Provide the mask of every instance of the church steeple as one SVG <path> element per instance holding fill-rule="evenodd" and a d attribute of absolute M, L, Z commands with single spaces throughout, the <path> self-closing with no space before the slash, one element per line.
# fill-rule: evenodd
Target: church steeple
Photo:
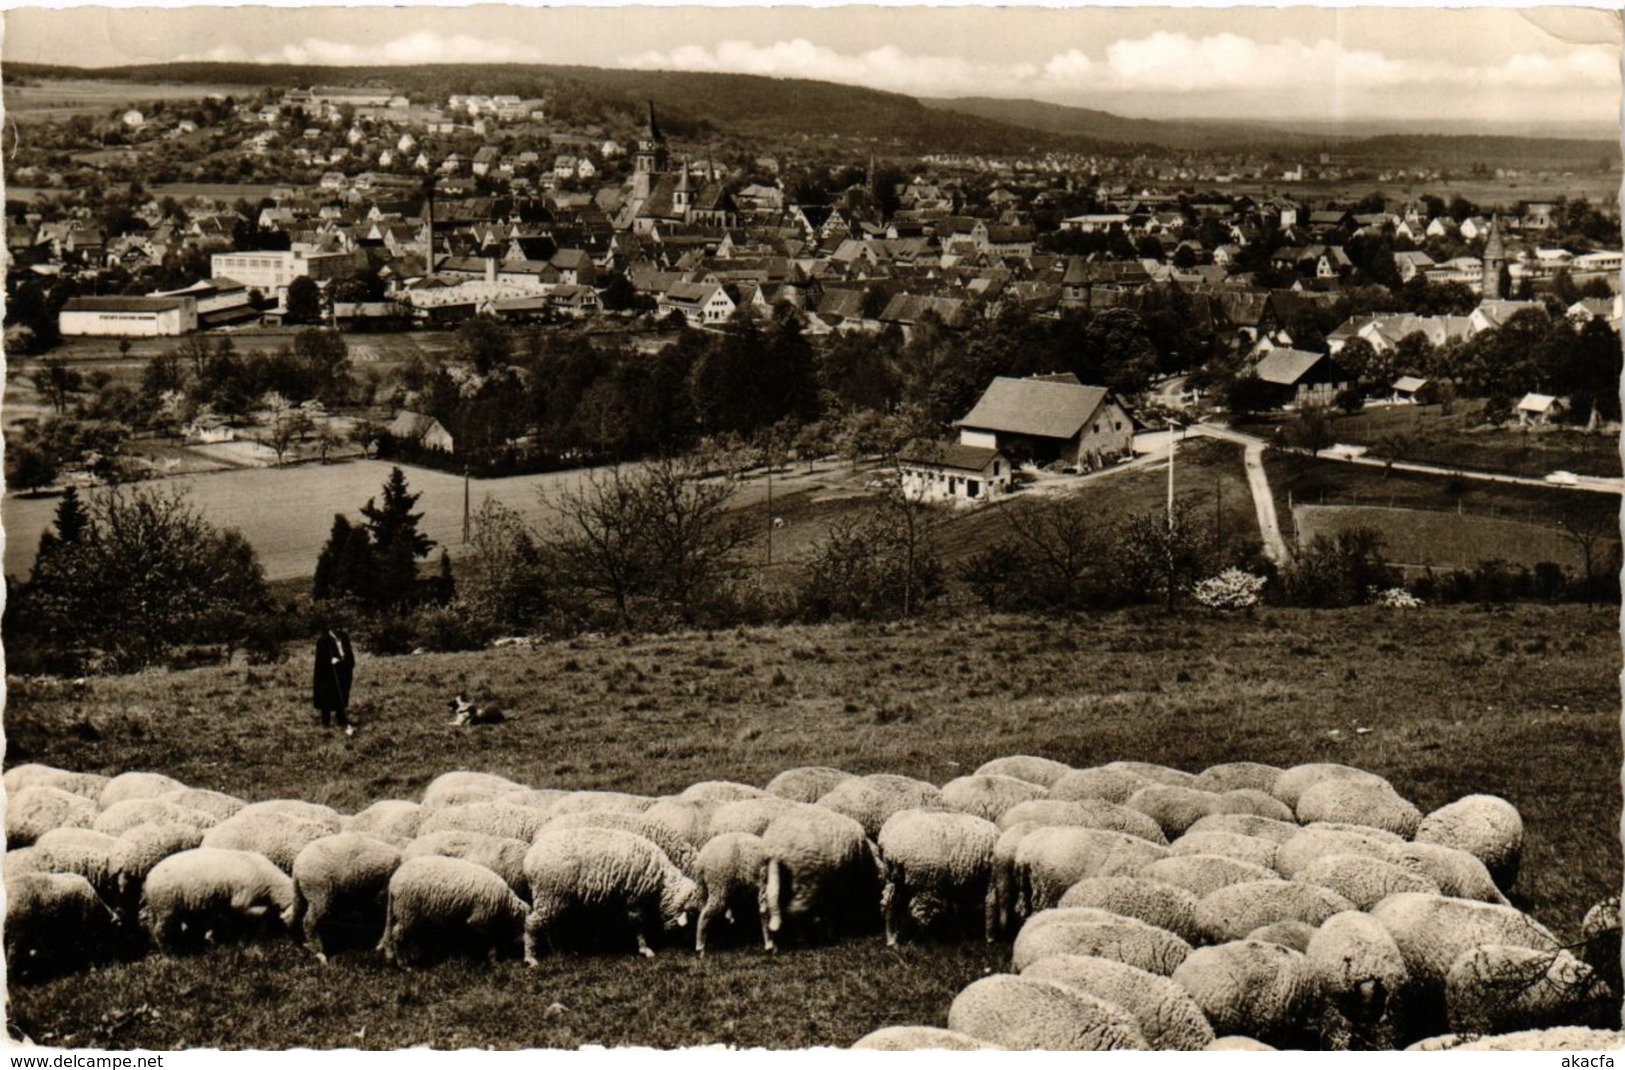
<path fill-rule="evenodd" d="M 647 126 L 639 140 L 634 158 L 634 170 L 632 178 L 632 200 L 640 204 L 649 197 L 655 183 L 656 176 L 667 171 L 667 155 L 666 142 L 657 124 L 653 102 L 649 100 Z"/>
<path fill-rule="evenodd" d="M 1485 298 L 1491 300 L 1505 299 L 1508 295 L 1503 290 L 1501 274 L 1507 262 L 1507 256 L 1504 243 L 1499 230 L 1498 215 L 1492 217 L 1483 254 L 1483 274 L 1482 293 Z"/>

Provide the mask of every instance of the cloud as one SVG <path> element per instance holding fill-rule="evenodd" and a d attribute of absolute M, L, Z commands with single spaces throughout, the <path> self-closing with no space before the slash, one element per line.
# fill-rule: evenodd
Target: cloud
<path fill-rule="evenodd" d="M 1038 71 L 1034 64 L 994 65 L 957 57 L 914 55 L 889 45 L 855 54 L 844 54 L 801 38 L 762 45 L 740 40 L 720 41 L 713 49 L 690 44 L 667 51 L 653 50 L 620 59 L 617 65 L 632 68 L 722 72 L 813 79 L 923 95 L 961 94 L 990 80 L 1029 79 Z"/>
<path fill-rule="evenodd" d="M 467 34 L 442 34 L 429 31 L 421 31 L 378 44 L 356 44 L 311 37 L 269 50 L 255 52 L 238 45 L 219 46 L 206 52 L 178 57 L 183 60 L 275 63 L 346 66 L 415 65 L 431 63 L 514 62 L 547 62 L 555 58 L 532 46 L 515 41 L 491 40 Z"/>

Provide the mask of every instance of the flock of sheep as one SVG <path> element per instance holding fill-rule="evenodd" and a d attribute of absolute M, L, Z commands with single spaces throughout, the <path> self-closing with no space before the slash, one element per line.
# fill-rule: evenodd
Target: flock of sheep
<path fill-rule="evenodd" d="M 708 780 L 670 796 L 532 788 L 489 773 L 457 771 L 435 778 L 418 801 L 382 800 L 351 816 L 299 799 L 250 802 L 143 771 L 107 777 L 27 764 L 6 771 L 5 949 L 14 977 L 291 931 L 323 959 L 345 947 L 376 947 L 388 962 L 416 966 L 450 954 L 522 955 L 529 965 L 562 948 L 642 952 L 691 924 L 700 955 L 723 923 L 767 948 L 883 929 L 887 942 L 971 935 L 991 941 L 1014 936 L 1010 972 L 981 977 L 958 993 L 942 1026 L 894 1025 L 859 1040 L 860 1048 L 1233 1049 L 1274 1047 L 1601 1048 L 1620 1043 L 1619 899 L 1597 904 L 1571 943 L 1508 903 L 1522 852 L 1522 819 L 1507 800 L 1475 794 L 1424 815 L 1380 776 L 1345 765 L 1225 763 L 1196 774 L 1138 761 L 1077 769 L 1044 757 L 1001 757 L 942 786 L 902 776 L 803 766 L 760 786 Z"/>

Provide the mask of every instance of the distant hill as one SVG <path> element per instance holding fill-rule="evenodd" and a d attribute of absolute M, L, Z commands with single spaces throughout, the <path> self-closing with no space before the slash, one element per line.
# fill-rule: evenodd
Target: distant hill
<path fill-rule="evenodd" d="M 1055 104 L 1027 99 L 969 98 L 921 99 L 929 107 L 956 111 L 1013 125 L 1059 134 L 1111 141 L 1131 141 L 1179 150 L 1222 149 L 1301 146 L 1329 141 L 1326 136 L 1283 129 L 1268 124 L 1211 120 L 1168 121 L 1130 118 L 1094 109 Z"/>

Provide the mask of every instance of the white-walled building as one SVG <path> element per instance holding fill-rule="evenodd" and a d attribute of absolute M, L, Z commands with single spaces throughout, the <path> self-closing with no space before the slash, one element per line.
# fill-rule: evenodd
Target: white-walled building
<path fill-rule="evenodd" d="M 70 298 L 59 314 L 59 330 L 63 336 L 132 336 L 143 337 L 176 336 L 197 330 L 197 301 L 190 296 L 144 297 L 107 296 Z"/>
<path fill-rule="evenodd" d="M 211 258 L 212 276 L 233 279 L 268 296 L 282 293 L 295 278 L 309 277 L 318 282 L 338 275 L 350 259 L 347 254 L 337 253 L 315 254 L 293 251 L 258 250 L 213 254 Z"/>

